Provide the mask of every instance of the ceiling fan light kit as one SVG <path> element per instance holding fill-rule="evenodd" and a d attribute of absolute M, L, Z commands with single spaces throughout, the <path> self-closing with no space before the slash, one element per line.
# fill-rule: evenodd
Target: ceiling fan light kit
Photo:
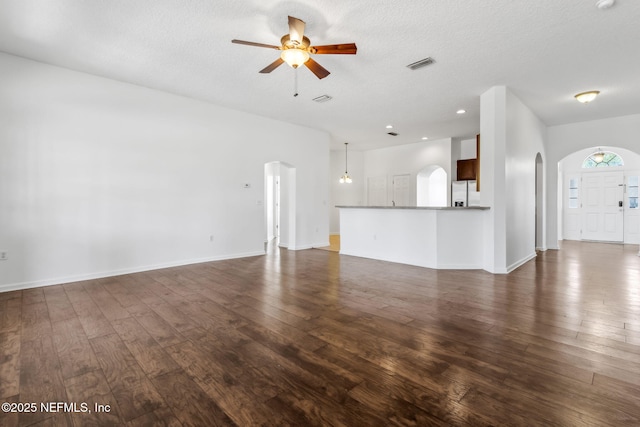
<path fill-rule="evenodd" d="M 234 39 L 231 43 L 274 49 L 282 51 L 280 57 L 259 72 L 263 74 L 269 73 L 284 63 L 286 63 L 295 69 L 304 64 L 317 78 L 322 79 L 328 76 L 331 73 L 315 61 L 311 56 L 313 54 L 348 54 L 355 55 L 357 51 L 357 47 L 355 43 L 351 43 L 317 46 L 311 46 L 310 39 L 304 36 L 305 22 L 297 18 L 289 16 L 288 19 L 289 29 L 289 33 L 282 36 L 279 46 Z"/>
<path fill-rule="evenodd" d="M 304 50 L 296 48 L 290 48 L 282 51 L 281 55 L 281 59 L 285 62 L 290 66 L 295 69 L 302 65 L 309 60 L 310 57 L 308 52 Z"/>

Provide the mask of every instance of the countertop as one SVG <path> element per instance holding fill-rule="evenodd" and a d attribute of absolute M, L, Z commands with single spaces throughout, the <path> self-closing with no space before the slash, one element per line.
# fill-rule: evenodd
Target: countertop
<path fill-rule="evenodd" d="M 434 207 L 412 206 L 350 206 L 338 205 L 334 207 L 340 208 L 359 209 L 393 209 L 416 210 L 487 210 L 491 208 L 484 206 L 451 207 L 450 206 L 444 207 Z"/>

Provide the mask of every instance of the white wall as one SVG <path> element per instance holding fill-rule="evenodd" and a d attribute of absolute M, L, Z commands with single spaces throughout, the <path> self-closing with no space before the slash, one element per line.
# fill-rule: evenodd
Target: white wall
<path fill-rule="evenodd" d="M 538 117 L 510 91 L 507 89 L 507 126 L 506 167 L 507 251 L 507 269 L 511 270 L 536 255 L 536 157 L 539 152 L 542 159 L 542 171 L 546 167 L 545 150 L 544 146 L 547 135 L 546 127 Z M 542 248 L 546 249 L 543 241 Z M 543 193 L 545 185 L 543 181 Z M 543 217 L 543 228 L 545 220 Z"/>
<path fill-rule="evenodd" d="M 486 216 L 485 231 L 485 269 L 495 273 L 506 273 L 535 256 L 536 198 L 535 188 L 536 156 L 539 152 L 543 160 L 543 170 L 546 166 L 544 143 L 546 136 L 546 127 L 518 98 L 505 87 L 500 86 L 492 88 L 481 96 L 481 180 L 480 205 L 492 207 Z"/>
<path fill-rule="evenodd" d="M 490 207 L 485 216 L 484 231 L 484 269 L 493 273 L 506 273 L 506 183 L 505 168 L 506 156 L 505 152 L 506 140 L 506 87 L 493 87 L 481 95 L 480 146 L 480 156 L 481 160 L 480 171 L 481 182 L 480 205 Z"/>
<path fill-rule="evenodd" d="M 206 103 L 26 60 L 0 53 L 0 250 L 9 251 L 9 260 L 0 262 L 0 290 L 55 283 L 178 264 L 264 253 L 264 163 L 280 160 L 296 167 L 296 212 L 297 220 L 295 248 L 327 245 L 329 232 L 328 207 L 329 136 L 323 132 L 222 108 Z"/>
<path fill-rule="evenodd" d="M 640 114 L 548 127 L 548 133 L 546 169 L 547 182 L 555 184 L 547 186 L 547 244 L 549 248 L 558 248 L 559 230 L 558 209 L 560 205 L 558 201 L 559 193 L 556 184 L 558 180 L 558 162 L 570 154 L 583 149 L 604 146 L 609 146 L 627 149 L 640 155 Z"/>
<path fill-rule="evenodd" d="M 447 174 L 448 181 L 451 182 L 451 138 L 416 143 L 373 150 L 364 152 L 364 166 L 365 186 L 363 196 L 366 202 L 367 194 L 366 181 L 368 177 L 386 176 L 387 182 L 387 205 L 391 205 L 393 197 L 393 189 L 392 180 L 394 175 L 410 174 L 411 178 L 411 199 L 409 205 L 416 206 L 417 196 L 417 175 L 425 167 L 431 165 L 437 165 L 443 168 Z M 450 185 L 448 185 L 447 195 L 447 200 L 450 200 Z"/>
<path fill-rule="evenodd" d="M 468 139 L 460 141 L 460 159 L 475 159 L 477 156 L 477 143 L 475 138 L 473 139 Z"/>

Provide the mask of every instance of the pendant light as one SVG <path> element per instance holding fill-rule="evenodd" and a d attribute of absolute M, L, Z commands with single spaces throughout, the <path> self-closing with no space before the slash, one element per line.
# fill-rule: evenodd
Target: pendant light
<path fill-rule="evenodd" d="M 605 153 L 599 147 L 599 151 L 595 153 L 591 156 L 593 160 L 594 160 L 596 164 L 599 164 L 603 162 L 605 155 Z"/>
<path fill-rule="evenodd" d="M 352 179 L 348 173 L 348 165 L 347 160 L 348 162 L 347 153 L 347 149 L 348 143 L 345 143 L 345 172 L 343 176 L 341 177 L 339 181 L 341 184 L 346 183 L 352 183 Z"/>

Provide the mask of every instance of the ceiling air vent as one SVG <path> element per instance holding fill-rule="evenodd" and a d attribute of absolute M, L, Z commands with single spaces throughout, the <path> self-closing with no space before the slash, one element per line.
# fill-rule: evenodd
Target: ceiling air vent
<path fill-rule="evenodd" d="M 388 132 L 388 135 L 394 136 L 398 136 L 398 133 L 394 132 Z"/>
<path fill-rule="evenodd" d="M 418 61 L 408 65 L 407 66 L 409 69 L 414 70 L 433 64 L 435 61 L 433 58 L 429 57 L 426 58 Z"/>
<path fill-rule="evenodd" d="M 312 99 L 314 101 L 319 103 L 326 102 L 332 99 L 332 97 L 328 95 L 322 95 Z"/>

